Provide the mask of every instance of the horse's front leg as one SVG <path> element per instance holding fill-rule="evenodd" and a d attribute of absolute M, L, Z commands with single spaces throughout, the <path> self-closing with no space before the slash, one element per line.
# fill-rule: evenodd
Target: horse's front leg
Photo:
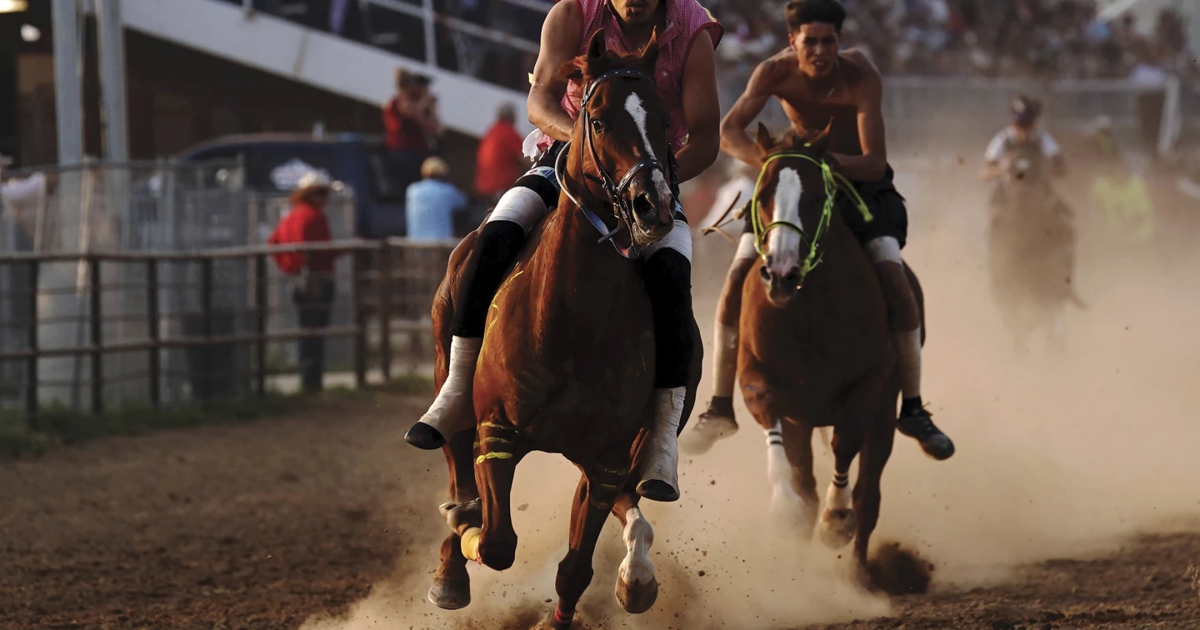
<path fill-rule="evenodd" d="M 440 552 L 441 563 L 435 575 L 428 596 L 429 601 L 443 609 L 456 610 L 467 606 L 471 600 L 469 576 L 466 569 L 466 559 L 462 552 L 460 534 L 468 528 L 482 526 L 482 518 L 474 474 L 472 456 L 473 430 L 456 434 L 443 449 L 447 460 L 449 475 L 449 501 L 439 508 L 453 531 L 443 542 Z"/>
<path fill-rule="evenodd" d="M 658 585 L 655 574 L 655 567 L 649 555 L 649 550 L 654 541 L 654 532 L 652 526 L 642 513 L 638 505 L 640 497 L 635 493 L 627 492 L 619 495 L 611 510 L 623 526 L 622 540 L 628 551 L 619 568 L 615 594 L 618 602 L 626 612 L 637 614 L 645 612 L 651 608 L 655 602 L 658 594 Z"/>
<path fill-rule="evenodd" d="M 518 539 L 511 519 L 511 490 L 517 464 L 526 453 L 519 443 L 517 430 L 507 419 L 502 410 L 497 409 L 484 417 L 479 426 L 475 452 L 474 471 L 483 511 L 482 529 L 469 529 L 463 534 L 462 549 L 467 559 L 476 560 L 495 570 L 505 570 L 513 565 Z"/>
<path fill-rule="evenodd" d="M 555 584 L 559 601 L 552 618 L 547 622 L 549 627 L 556 630 L 570 628 L 573 624 L 578 602 L 594 577 L 593 558 L 596 544 L 607 517 L 629 475 L 630 464 L 627 460 L 624 464 L 609 467 L 603 464 L 596 464 L 582 476 L 576 490 L 571 517 L 568 552 L 558 566 Z"/>

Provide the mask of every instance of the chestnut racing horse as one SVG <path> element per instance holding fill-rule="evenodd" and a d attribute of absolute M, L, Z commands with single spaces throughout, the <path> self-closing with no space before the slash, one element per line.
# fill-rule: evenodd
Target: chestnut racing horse
<path fill-rule="evenodd" d="M 745 282 L 740 323 L 739 379 L 746 406 L 766 433 L 772 513 L 802 527 L 803 536 L 812 536 L 821 505 L 813 472 L 812 435 L 816 427 L 832 427 L 835 470 L 819 520 L 822 541 L 837 549 L 854 541 L 860 579 L 865 580 L 869 540 L 879 518 L 881 476 L 892 451 L 901 381 L 882 290 L 869 257 L 840 215 L 843 202 L 870 221 L 870 213 L 851 183 L 835 172 L 825 157 L 829 130 L 803 137 L 790 133 L 777 142 L 760 122 L 757 143 L 765 162 L 755 189 L 750 217 L 760 258 L 754 266 L 761 280 Z M 924 300 L 916 277 L 905 267 L 924 320 Z M 859 457 L 858 475 L 852 493 L 849 489 L 850 465 Z"/>
<path fill-rule="evenodd" d="M 450 501 L 440 508 L 453 531 L 441 546 L 441 562 L 428 598 L 443 609 L 463 608 L 470 600 L 467 559 L 501 571 L 513 565 L 518 539 L 511 520 L 510 495 L 516 465 L 532 450 L 561 454 L 583 472 L 572 503 L 568 552 L 557 568 L 556 588 L 559 598 L 550 626 L 570 627 L 579 599 L 593 577 L 592 556 L 610 511 L 621 521 L 627 554 L 619 569 L 616 597 L 625 610 L 636 614 L 651 608 L 659 590 L 648 551 L 654 531 L 638 508 L 639 452 L 653 426 L 654 343 L 651 308 L 633 251 L 664 238 L 673 227 L 673 196 L 662 183 L 667 176 L 666 116 L 652 80 L 658 48 L 656 37 L 638 56 L 620 57 L 606 50 L 602 31 L 591 39 L 586 54 L 565 65 L 562 71 L 586 87 L 571 142 L 560 154 L 556 170 L 563 188 L 557 207 L 537 228 L 491 305 L 473 391 L 477 428 L 452 437 L 444 448 L 450 472 Z M 438 388 L 448 376 L 449 329 L 461 267 L 477 235 L 471 234 L 456 248 L 433 306 Z M 701 370 L 699 331 L 692 322 L 696 348 L 682 419 L 690 415 Z M 601 208 L 616 215 L 601 219 Z"/>

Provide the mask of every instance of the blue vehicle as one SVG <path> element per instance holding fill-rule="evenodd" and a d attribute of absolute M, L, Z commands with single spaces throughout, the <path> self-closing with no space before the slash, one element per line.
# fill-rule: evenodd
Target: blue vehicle
<path fill-rule="evenodd" d="M 240 161 L 244 170 L 242 185 L 244 189 L 267 193 L 288 194 L 302 172 L 311 169 L 325 170 L 333 180 L 340 182 L 354 191 L 355 235 L 366 239 L 405 235 L 404 195 L 407 186 L 420 175 L 404 172 L 412 169 L 396 168 L 381 136 L 350 133 L 329 134 L 323 137 L 300 133 L 267 133 L 223 136 L 201 144 L 178 155 L 178 160 L 185 163 Z"/>

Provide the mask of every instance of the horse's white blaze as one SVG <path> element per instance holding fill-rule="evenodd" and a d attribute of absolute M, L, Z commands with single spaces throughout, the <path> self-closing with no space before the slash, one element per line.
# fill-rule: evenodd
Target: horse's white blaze
<path fill-rule="evenodd" d="M 803 190 L 799 174 L 794 168 L 785 168 L 780 170 L 774 198 L 774 210 L 772 222 L 781 222 L 803 228 L 800 216 L 800 200 Z M 800 236 L 794 230 L 784 226 L 772 230 L 768 237 L 768 250 L 772 258 L 772 272 L 783 275 L 800 263 Z"/>
<path fill-rule="evenodd" d="M 653 144 L 648 137 L 647 114 L 643 101 L 637 93 L 632 93 L 626 98 L 625 109 L 632 117 L 637 127 L 643 142 L 644 154 L 658 160 Z M 651 176 L 657 192 L 662 200 L 670 197 L 670 189 L 662 171 L 656 169 Z"/>
<path fill-rule="evenodd" d="M 652 527 L 637 507 L 630 507 L 626 514 L 626 525 L 623 532 L 623 541 L 627 549 L 627 554 L 619 568 L 619 577 L 626 585 L 640 585 L 649 583 L 654 577 L 655 567 L 649 556 L 649 550 L 653 543 L 654 533 Z"/>
<path fill-rule="evenodd" d="M 647 112 L 640 96 L 636 93 L 631 93 L 627 98 L 625 104 L 625 108 L 633 119 L 639 131 L 643 141 L 643 148 L 646 152 L 646 154 L 657 159 L 657 157 L 654 153 L 652 144 L 649 139 L 647 128 Z"/>
<path fill-rule="evenodd" d="M 771 508 L 773 512 L 785 512 L 795 509 L 801 502 L 799 496 L 791 486 L 792 471 L 782 440 L 781 422 L 777 421 L 772 429 L 764 431 L 767 444 L 767 467 L 768 479 L 772 489 Z"/>

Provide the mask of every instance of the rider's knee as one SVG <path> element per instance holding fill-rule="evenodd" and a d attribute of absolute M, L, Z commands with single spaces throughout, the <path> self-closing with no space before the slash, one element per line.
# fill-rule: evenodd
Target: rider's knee
<path fill-rule="evenodd" d="M 745 279 L 757 258 L 757 253 L 754 244 L 755 238 L 753 234 L 749 233 L 744 233 L 741 237 L 727 276 L 728 281 L 739 284 Z"/>
<path fill-rule="evenodd" d="M 665 237 L 642 250 L 641 255 L 642 260 L 648 261 L 661 251 L 674 251 L 690 263 L 692 259 L 692 237 L 690 228 L 686 222 L 680 219 L 675 219 L 672 231 Z"/>
<path fill-rule="evenodd" d="M 912 330 L 920 326 L 920 314 L 915 295 L 904 268 L 902 264 L 893 262 L 878 262 L 875 267 L 888 308 L 891 327 L 895 330 L 903 331 Z"/>
<path fill-rule="evenodd" d="M 560 190 L 556 176 L 550 167 L 536 167 L 518 179 L 512 188 L 505 192 L 488 218 L 488 222 L 507 221 L 519 224 L 527 235 L 539 221 L 544 218 L 551 208 L 556 207 Z"/>

